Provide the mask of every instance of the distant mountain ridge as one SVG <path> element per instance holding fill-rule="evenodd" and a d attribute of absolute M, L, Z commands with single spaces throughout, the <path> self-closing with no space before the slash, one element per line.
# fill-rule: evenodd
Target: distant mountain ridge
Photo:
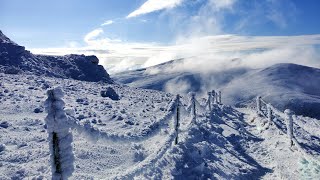
<path fill-rule="evenodd" d="M 319 119 L 320 117 L 320 69 L 289 63 L 279 63 L 266 68 L 252 71 L 232 81 L 221 88 L 225 95 L 225 103 L 232 104 L 238 106 L 249 103 L 251 101 L 258 95 L 262 96 L 266 101 L 272 104 L 281 110 L 290 109 L 299 114 L 312 117 Z"/>
<path fill-rule="evenodd" d="M 78 80 L 88 81 L 92 81 L 96 82 L 100 81 L 112 83 L 113 82 L 109 76 L 106 70 L 100 64 L 98 66 L 99 60 L 96 56 L 92 56 L 78 55 L 73 54 L 61 56 L 37 55 L 33 54 L 29 51 L 25 50 L 25 47 L 19 45 L 13 42 L 0 31 L 0 72 L 5 73 L 12 74 L 25 73 L 38 75 L 42 75 L 51 77 L 66 78 L 70 78 Z"/>
<path fill-rule="evenodd" d="M 255 99 L 258 95 L 281 110 L 288 108 L 294 111 L 298 114 L 320 119 L 320 69 L 295 64 L 285 63 L 276 64 L 266 68 L 257 69 L 243 68 L 235 68 L 214 72 L 198 73 L 182 71 L 176 71 L 168 72 L 164 70 L 172 67 L 170 66 L 175 66 L 174 61 L 142 69 L 115 74 L 113 78 L 115 81 L 129 85 L 129 86 L 143 88 L 159 90 L 175 93 L 186 93 L 192 91 L 205 93 L 212 89 L 217 89 L 222 91 L 222 99 L 224 104 L 237 106 L 236 107 L 249 106 L 255 103 Z M 184 86 L 186 84 L 189 86 Z"/>

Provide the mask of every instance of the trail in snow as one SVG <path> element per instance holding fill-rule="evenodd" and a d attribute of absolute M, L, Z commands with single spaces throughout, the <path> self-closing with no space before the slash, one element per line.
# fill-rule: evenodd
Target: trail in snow
<path fill-rule="evenodd" d="M 265 174 L 262 179 L 288 179 L 292 180 L 299 179 L 319 179 L 320 175 L 320 156 L 311 156 L 301 151 L 295 146 L 290 148 L 290 144 L 287 135 L 283 129 L 279 129 L 274 123 L 268 126 L 266 118 L 257 117 L 256 113 L 253 110 L 244 108 L 239 110 L 244 113 L 244 120 L 247 124 L 245 127 L 245 129 L 263 140 L 258 142 L 248 141 L 246 145 L 246 152 L 256 160 L 262 166 L 273 170 Z M 297 134 L 297 139 L 300 139 L 299 134 Z"/>

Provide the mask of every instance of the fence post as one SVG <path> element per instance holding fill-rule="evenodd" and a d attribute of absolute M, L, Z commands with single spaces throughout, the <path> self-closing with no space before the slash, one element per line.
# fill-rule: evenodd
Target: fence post
<path fill-rule="evenodd" d="M 215 90 L 212 90 L 212 102 L 213 104 L 217 103 L 216 98 L 216 94 Z"/>
<path fill-rule="evenodd" d="M 70 127 L 67 123 L 68 119 L 64 110 L 64 103 L 62 99 L 63 95 L 63 91 L 59 88 L 55 88 L 47 92 L 48 97 L 45 102 L 45 108 L 48 113 L 45 119 L 46 124 L 49 137 L 49 141 L 50 155 L 52 171 L 52 179 L 59 180 L 68 179 L 72 174 L 74 170 L 73 161 L 74 161 L 74 157 L 72 149 L 72 143 L 73 139 L 72 135 L 70 131 Z"/>
<path fill-rule="evenodd" d="M 261 96 L 259 96 L 256 98 L 257 112 L 259 115 L 261 111 Z"/>
<path fill-rule="evenodd" d="M 192 105 L 191 103 L 192 107 L 192 123 L 195 123 L 196 119 L 196 108 L 195 95 L 196 95 L 193 91 L 191 94 L 191 101 Z"/>
<path fill-rule="evenodd" d="M 272 111 L 271 104 L 267 104 L 267 113 L 269 126 L 271 124 L 272 120 Z"/>
<path fill-rule="evenodd" d="M 219 91 L 219 96 L 218 94 L 219 98 L 219 104 L 222 104 L 221 95 L 221 91 Z"/>
<path fill-rule="evenodd" d="M 285 117 L 287 124 L 287 134 L 290 140 L 290 146 L 294 145 L 293 144 L 293 112 L 291 110 L 287 109 L 283 112 L 285 113 Z"/>
<path fill-rule="evenodd" d="M 209 92 L 207 93 L 208 95 L 208 102 L 206 103 L 208 103 L 210 114 L 212 110 L 211 104 L 212 94 L 212 92 Z"/>
<path fill-rule="evenodd" d="M 178 144 L 178 134 L 179 130 L 180 116 L 180 96 L 181 95 L 177 94 L 176 99 L 176 109 L 175 124 L 175 133 L 176 131 L 175 145 Z"/>

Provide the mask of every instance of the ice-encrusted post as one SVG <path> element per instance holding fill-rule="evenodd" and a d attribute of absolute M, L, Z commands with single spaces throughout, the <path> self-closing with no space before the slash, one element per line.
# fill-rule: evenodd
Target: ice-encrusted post
<path fill-rule="evenodd" d="M 219 99 L 219 103 L 217 104 L 222 104 L 221 95 L 221 91 L 219 91 L 218 94 Z"/>
<path fill-rule="evenodd" d="M 193 91 L 191 94 L 191 106 L 192 110 L 191 108 L 192 116 L 192 123 L 195 123 L 196 119 L 196 108 L 195 95 L 196 95 Z"/>
<path fill-rule="evenodd" d="M 259 96 L 256 98 L 257 112 L 259 115 L 261 111 L 261 96 Z"/>
<path fill-rule="evenodd" d="M 216 93 L 216 101 L 218 105 L 219 103 L 219 95 L 217 91 Z"/>
<path fill-rule="evenodd" d="M 208 94 L 208 99 L 207 104 L 209 108 L 209 112 L 211 113 L 212 109 L 211 105 L 212 93 L 213 92 L 211 92 L 206 93 Z"/>
<path fill-rule="evenodd" d="M 178 145 L 178 133 L 179 129 L 180 117 L 180 96 L 178 93 L 176 97 L 176 103 L 175 101 L 176 105 L 176 109 L 175 113 L 176 111 L 175 120 L 175 125 L 174 123 L 175 127 L 176 137 L 174 142 L 176 146 L 177 143 Z"/>
<path fill-rule="evenodd" d="M 49 137 L 49 145 L 51 162 L 52 176 L 52 180 L 61 180 L 68 179 L 72 174 L 74 170 L 74 164 L 73 166 L 74 158 L 72 147 L 72 143 L 73 139 L 72 135 L 70 131 L 70 127 L 68 124 L 68 119 L 64 110 L 65 103 L 62 99 L 64 95 L 62 90 L 59 86 L 58 88 L 52 89 L 47 91 L 48 97 L 45 102 L 45 108 L 48 114 L 45 120 Z"/>
<path fill-rule="evenodd" d="M 289 138 L 290 142 L 290 146 L 294 145 L 293 144 L 293 112 L 289 109 L 287 109 L 283 112 L 285 113 L 285 117 L 287 125 L 287 134 Z"/>
<path fill-rule="evenodd" d="M 212 100 L 213 98 L 212 102 L 213 104 L 217 103 L 216 98 L 216 94 L 215 90 L 212 90 Z"/>
<path fill-rule="evenodd" d="M 267 104 L 267 111 L 268 123 L 271 124 L 272 120 L 272 111 L 271 104 Z"/>

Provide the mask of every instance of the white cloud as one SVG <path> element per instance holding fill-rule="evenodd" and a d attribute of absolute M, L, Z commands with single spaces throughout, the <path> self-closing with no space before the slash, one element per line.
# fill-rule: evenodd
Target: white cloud
<path fill-rule="evenodd" d="M 320 44 L 320 34 L 314 35 L 290 36 L 249 36 L 227 35 L 206 36 L 188 39 L 181 39 L 176 44 L 168 45 L 162 45 L 154 43 L 137 43 L 123 42 L 119 40 L 106 38 L 100 36 L 104 30 L 96 29 L 86 35 L 84 39 L 87 45 L 83 47 L 55 48 L 43 49 L 30 49 L 33 53 L 59 55 L 73 53 L 90 55 L 91 54 L 97 55 L 101 63 L 109 72 L 113 73 L 135 69 L 141 67 L 146 67 L 165 62 L 171 60 L 181 58 L 187 58 L 188 62 L 180 66 L 180 68 L 204 72 L 229 67 L 240 66 L 263 67 L 277 63 L 285 62 L 289 62 L 312 66 L 316 67 L 320 67 L 320 57 L 319 52 L 315 50 L 313 46 Z M 178 66 L 171 69 L 174 70 L 179 70 Z M 242 60 L 230 61 L 237 58 Z"/>
<path fill-rule="evenodd" d="M 105 21 L 105 22 L 101 24 L 101 26 L 105 26 L 113 24 L 115 22 L 112 20 L 109 20 Z"/>
<path fill-rule="evenodd" d="M 177 6 L 182 3 L 182 0 L 148 0 L 137 9 L 129 14 L 126 18 L 130 18 L 138 16 L 145 14 L 152 13 L 150 12 L 158 11 L 160 10 L 173 8 Z"/>
<path fill-rule="evenodd" d="M 97 28 L 99 29 L 96 29 L 92 31 L 85 35 L 84 40 L 85 42 L 90 43 L 90 41 L 94 40 L 96 38 L 103 33 L 103 29 L 101 28 Z"/>
<path fill-rule="evenodd" d="M 215 9 L 219 10 L 224 9 L 231 9 L 237 0 L 211 0 L 209 1 L 215 8 Z"/>

